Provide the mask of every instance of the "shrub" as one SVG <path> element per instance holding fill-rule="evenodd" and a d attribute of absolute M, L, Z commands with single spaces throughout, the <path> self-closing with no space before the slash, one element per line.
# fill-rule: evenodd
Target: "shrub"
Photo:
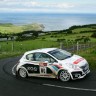
<path fill-rule="evenodd" d="M 91 37 L 96 38 L 96 32 L 94 32 L 91 36 Z"/>

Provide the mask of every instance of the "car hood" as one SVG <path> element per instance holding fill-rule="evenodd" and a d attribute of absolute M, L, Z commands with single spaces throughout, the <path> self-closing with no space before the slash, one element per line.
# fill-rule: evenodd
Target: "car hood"
<path fill-rule="evenodd" d="M 61 61 L 62 64 L 64 65 L 69 63 L 70 64 L 74 64 L 80 66 L 78 67 L 83 66 L 88 63 L 87 62 L 83 57 L 76 55 L 74 55 L 66 59 Z"/>

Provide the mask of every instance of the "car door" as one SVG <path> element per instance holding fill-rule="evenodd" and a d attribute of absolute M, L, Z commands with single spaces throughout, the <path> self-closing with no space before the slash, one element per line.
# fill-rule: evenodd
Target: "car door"
<path fill-rule="evenodd" d="M 54 62 L 58 62 L 48 54 L 44 53 L 35 53 L 35 60 L 38 61 L 39 61 L 39 70 L 40 74 L 47 77 L 47 76 L 51 76 L 53 73 L 52 67 L 51 67 Z"/>
<path fill-rule="evenodd" d="M 32 75 L 33 76 L 38 76 L 40 74 L 39 67 L 39 61 L 36 61 L 34 55 L 36 53 L 31 53 L 27 55 L 26 56 L 26 64 L 24 64 L 24 67 L 27 69 L 28 73 Z"/>
<path fill-rule="evenodd" d="M 44 61 L 46 61 L 46 54 L 45 53 L 37 52 L 38 53 L 34 53 L 34 61 L 37 62 L 38 62 L 39 66 L 39 71 L 40 75 L 44 76 L 45 75 L 47 74 L 47 68 L 48 64 Z"/>
<path fill-rule="evenodd" d="M 29 65 L 28 70 L 29 70 L 31 71 L 27 71 L 29 72 L 36 75 L 47 76 L 53 74 L 53 72 L 50 66 L 52 66 L 52 62 L 53 63 L 57 61 L 54 59 L 49 55 L 45 53 L 37 52 L 29 54 L 26 56 L 27 60 L 29 60 L 29 64 L 28 67 Z"/>

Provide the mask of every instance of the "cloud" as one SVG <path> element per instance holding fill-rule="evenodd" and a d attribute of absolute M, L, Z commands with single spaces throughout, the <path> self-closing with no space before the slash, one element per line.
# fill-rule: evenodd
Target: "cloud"
<path fill-rule="evenodd" d="M 48 7 L 59 8 L 63 9 L 68 8 L 74 7 L 74 5 L 67 3 L 56 3 L 52 4 L 50 6 L 50 3 Z"/>
<path fill-rule="evenodd" d="M 20 8 L 27 8 L 25 9 L 30 8 L 50 8 L 48 9 L 53 8 L 69 8 L 74 7 L 74 5 L 66 3 L 47 3 L 41 2 L 37 2 L 30 0 L 4 0 L 4 1 L 0 3 L 0 8 L 4 7 L 2 8 L 9 8 L 7 7 L 14 8 L 12 7 L 16 8 L 20 7 L 18 8 L 22 7 Z"/>
<path fill-rule="evenodd" d="M 88 3 L 84 3 L 80 2 L 82 3 L 72 2 L 66 2 L 68 1 L 64 2 L 65 1 L 59 2 L 60 1 L 58 0 L 58 2 L 49 2 L 46 0 L 46 2 L 39 0 L 0 0 L 0 12 L 9 12 L 7 11 L 12 12 L 10 11 L 15 12 L 13 11 L 18 12 L 25 12 L 23 11 L 28 12 L 88 12 L 88 11 L 92 12 L 94 11 L 95 13 L 95 10 L 92 10 L 95 8 L 96 10 L 96 4 L 91 4 L 93 3 L 89 4 Z"/>
<path fill-rule="evenodd" d="M 30 2 L 30 4 L 25 3 L 28 5 L 26 7 L 30 5 L 30 7 L 37 7 L 41 8 L 39 7 L 44 8 L 61 8 L 59 9 L 64 8 L 71 8 L 75 6 L 73 4 L 65 3 L 47 3 L 35 2 Z"/>

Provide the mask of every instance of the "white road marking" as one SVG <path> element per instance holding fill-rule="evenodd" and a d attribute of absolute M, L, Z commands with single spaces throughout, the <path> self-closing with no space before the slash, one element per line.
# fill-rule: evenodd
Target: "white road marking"
<path fill-rule="evenodd" d="M 96 92 L 96 89 L 92 89 L 80 88 L 71 87 L 61 86 L 48 84 L 42 84 L 45 86 L 54 87 L 67 89 L 74 90 L 85 91 L 89 91 Z"/>

